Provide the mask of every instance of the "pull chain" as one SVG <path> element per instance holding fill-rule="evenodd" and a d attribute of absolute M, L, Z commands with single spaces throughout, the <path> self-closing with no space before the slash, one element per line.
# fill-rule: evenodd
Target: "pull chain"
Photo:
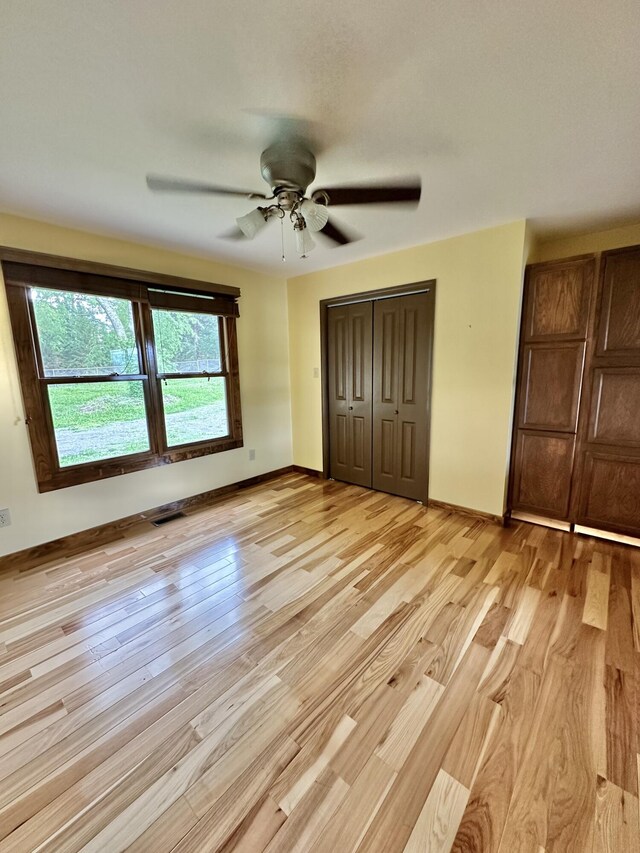
<path fill-rule="evenodd" d="M 281 261 L 286 262 L 284 243 L 284 216 L 280 217 L 281 227 Z"/>

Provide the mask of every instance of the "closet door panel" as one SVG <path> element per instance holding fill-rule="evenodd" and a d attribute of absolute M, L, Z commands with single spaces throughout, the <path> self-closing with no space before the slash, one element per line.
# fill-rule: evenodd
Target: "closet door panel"
<path fill-rule="evenodd" d="M 333 478 L 364 486 L 371 486 L 372 401 L 371 396 L 372 366 L 372 307 L 370 301 L 351 305 L 331 307 L 328 311 L 328 350 L 330 473 Z"/>
<path fill-rule="evenodd" d="M 349 474 L 348 409 L 348 401 L 347 378 L 349 371 L 348 344 L 348 308 L 335 307 L 328 311 L 328 357 L 330 444 L 330 456 L 331 476 L 340 479 L 347 479 Z"/>
<path fill-rule="evenodd" d="M 398 425 L 399 399 L 398 392 L 401 333 L 400 325 L 401 315 L 399 300 L 391 297 L 374 303 L 374 331 L 373 335 L 374 351 L 373 384 L 373 461 L 372 482 L 375 489 L 398 494 L 399 480 L 397 467 L 398 447 Z"/>
<path fill-rule="evenodd" d="M 367 428 L 367 421 L 364 417 L 358 416 L 351 417 L 351 437 L 352 457 L 351 461 L 353 470 L 359 475 L 366 476 L 367 471 L 370 467 L 371 445 L 371 439 L 370 432 Z"/>
<path fill-rule="evenodd" d="M 348 305 L 349 327 L 348 341 L 350 370 L 347 381 L 349 401 L 348 415 L 350 420 L 350 462 L 349 481 L 367 487 L 372 486 L 372 366 L 373 352 L 372 333 L 373 311 L 371 301 Z"/>
<path fill-rule="evenodd" d="M 429 314 L 433 303 L 428 293 L 401 298 L 401 353 L 399 363 L 399 386 L 400 394 L 397 465 L 401 494 L 426 502 L 428 493 L 428 450 L 429 446 L 430 398 L 429 384 L 430 378 L 431 341 L 424 331 L 430 327 Z"/>
<path fill-rule="evenodd" d="M 393 486 L 395 482 L 396 431 L 396 419 L 381 418 L 379 422 L 379 431 L 374 449 L 374 459 L 377 487 L 388 486 Z"/>
<path fill-rule="evenodd" d="M 371 309 L 369 304 L 365 307 L 359 305 L 350 307 L 349 317 L 350 331 L 351 366 L 350 388 L 352 402 L 366 403 L 370 406 L 371 398 Z"/>
<path fill-rule="evenodd" d="M 519 428 L 576 432 L 585 350 L 584 342 L 562 342 L 551 344 L 528 344 L 524 348 L 523 390 L 521 396 Z"/>
<path fill-rule="evenodd" d="M 374 368 L 373 483 L 375 488 L 426 502 L 428 494 L 428 461 L 431 339 L 433 298 L 428 292 L 376 301 L 374 311 Z"/>
<path fill-rule="evenodd" d="M 334 423 L 334 432 L 332 446 L 334 452 L 333 463 L 334 470 L 341 470 L 346 472 L 349 464 L 348 441 L 348 423 L 346 415 L 337 413 L 335 416 Z"/>

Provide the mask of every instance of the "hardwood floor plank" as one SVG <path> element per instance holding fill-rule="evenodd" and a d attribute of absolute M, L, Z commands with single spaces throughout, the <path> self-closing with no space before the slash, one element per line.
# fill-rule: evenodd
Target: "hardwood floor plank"
<path fill-rule="evenodd" d="M 335 726 L 329 725 L 323 728 L 317 739 L 310 740 L 292 762 L 285 773 L 271 791 L 271 795 L 287 816 L 294 810 L 299 802 L 344 743 L 357 725 L 356 721 L 346 715 L 342 715 L 337 721 Z"/>
<path fill-rule="evenodd" d="M 349 792 L 349 784 L 327 767 L 313 783 L 281 828 L 264 849 L 266 853 L 306 853 L 322 834 Z"/>
<path fill-rule="evenodd" d="M 472 643 L 462 663 L 443 692 L 441 699 L 413 748 L 358 848 L 358 853 L 400 853 L 404 848 L 438 774 L 444 756 L 462 718 L 467 705 L 476 688 L 487 662 L 489 652 L 483 647 Z M 452 702 L 446 701 L 452 693 L 457 698 Z"/>
<path fill-rule="evenodd" d="M 420 734 L 438 703 L 444 690 L 444 686 L 435 680 L 423 675 L 395 717 L 388 730 L 375 750 L 375 754 L 387 765 L 396 771 L 400 770 Z"/>
<path fill-rule="evenodd" d="M 610 580 L 609 573 L 600 571 L 592 565 L 588 567 L 587 584 L 587 592 L 583 614 L 583 622 L 605 631 L 607 629 Z"/>
<path fill-rule="evenodd" d="M 593 853 L 618 853 L 618 851 L 631 851 L 640 849 L 640 816 L 638 799 L 630 795 L 603 777 L 598 776 L 596 795 L 595 834 L 593 848 Z"/>
<path fill-rule="evenodd" d="M 129 845 L 127 849 L 128 853 L 147 853 L 151 851 L 155 853 L 169 853 L 196 824 L 198 818 L 187 802 L 186 797 L 180 797 L 153 822 L 145 832 Z"/>
<path fill-rule="evenodd" d="M 540 601 L 541 595 L 540 591 L 531 587 L 525 586 L 519 601 L 507 630 L 506 638 L 520 645 L 524 644 L 535 617 L 536 609 Z"/>
<path fill-rule="evenodd" d="M 441 768 L 437 776 L 405 848 L 403 853 L 449 853 L 453 842 L 469 796 L 469 791 Z"/>
<path fill-rule="evenodd" d="M 572 665 L 562 657 L 556 656 L 550 660 L 544 675 L 533 714 L 533 721 L 529 738 L 516 780 L 498 853 L 546 847 L 549 817 L 555 780 L 562 760 L 560 734 L 564 719 L 563 703 L 558 701 L 572 675 Z"/>
<path fill-rule="evenodd" d="M 367 762 L 351 787 L 323 833 L 309 849 L 311 853 L 335 853 L 339 850 L 343 853 L 354 853 L 389 789 L 397 775 L 386 762 L 372 755 Z"/>
<path fill-rule="evenodd" d="M 495 730 L 487 745 L 484 757 L 471 790 L 471 794 L 452 847 L 454 853 L 495 853 L 499 849 L 518 774 L 523 766 L 523 758 L 530 739 L 533 722 L 532 711 L 535 705 L 539 689 L 539 678 L 534 673 L 516 666 L 512 674 L 501 688 L 500 695 L 494 694 L 501 707 Z M 516 644 L 512 644 L 513 648 L 520 649 Z"/>
<path fill-rule="evenodd" d="M 605 723 L 604 710 L 601 695 L 604 691 L 601 679 L 604 666 L 605 638 L 600 628 L 584 626 L 578 646 L 578 660 L 564 686 L 562 703 L 564 718 L 559 734 L 560 753 L 548 817 L 548 826 L 545 850 L 565 853 L 580 853 L 591 848 L 593 841 L 593 819 L 595 806 L 594 779 L 597 775 L 602 751 L 600 740 Z"/>
<path fill-rule="evenodd" d="M 478 692 L 473 697 L 459 727 L 443 760 L 442 769 L 450 776 L 457 780 L 464 788 L 471 790 L 498 721 L 501 711 L 500 706 Z"/>
<path fill-rule="evenodd" d="M 638 730 L 637 680 L 632 673 L 607 665 L 605 669 L 607 753 L 607 778 L 612 782 L 633 796 L 638 797 L 638 787 L 637 768 L 634 758 L 637 748 Z"/>

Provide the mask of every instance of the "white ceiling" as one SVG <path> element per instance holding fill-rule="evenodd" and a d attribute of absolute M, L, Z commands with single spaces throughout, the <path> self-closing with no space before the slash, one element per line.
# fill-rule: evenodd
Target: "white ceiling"
<path fill-rule="evenodd" d="M 90 230 L 196 252 L 253 268 L 296 274 L 525 217 L 545 231 L 555 228 L 574 230 L 640 219 L 640 10 L 637 0 L 407 0 L 395 3 L 384 0 L 124 0 L 3 0 L 0 30 L 0 209 Z M 234 243 L 217 237 L 253 206 L 246 200 L 150 194 L 144 180 L 147 171 L 265 190 L 258 167 L 260 152 L 269 140 L 274 113 L 303 117 L 312 123 L 318 160 L 318 186 L 418 173 L 423 179 L 423 197 L 418 211 L 340 207 L 335 218 L 367 236 L 349 247 L 329 248 L 322 242 L 306 261 L 296 259 L 291 245 L 286 269 L 281 263 L 279 226 L 274 223 L 253 242 Z"/>

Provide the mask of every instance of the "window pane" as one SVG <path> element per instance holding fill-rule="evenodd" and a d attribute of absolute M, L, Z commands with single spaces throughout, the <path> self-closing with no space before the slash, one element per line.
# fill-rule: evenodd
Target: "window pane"
<path fill-rule="evenodd" d="M 164 310 L 153 310 L 154 331 L 159 373 L 192 373 L 205 371 L 210 373 L 219 372 L 221 368 L 219 329 L 219 319 L 216 315 Z"/>
<path fill-rule="evenodd" d="M 61 467 L 137 453 L 150 450 L 142 381 L 114 381 L 76 384 L 50 385 L 48 389 L 59 459 Z"/>
<path fill-rule="evenodd" d="M 162 388 L 168 446 L 174 446 L 223 437 L 229 434 L 226 398 L 226 380 L 220 376 L 215 378 L 173 379 L 161 381 Z"/>
<path fill-rule="evenodd" d="M 33 287 L 32 296 L 45 376 L 82 376 L 118 374 L 135 374 L 140 372 L 133 320 L 132 305 L 129 300 Z"/>

